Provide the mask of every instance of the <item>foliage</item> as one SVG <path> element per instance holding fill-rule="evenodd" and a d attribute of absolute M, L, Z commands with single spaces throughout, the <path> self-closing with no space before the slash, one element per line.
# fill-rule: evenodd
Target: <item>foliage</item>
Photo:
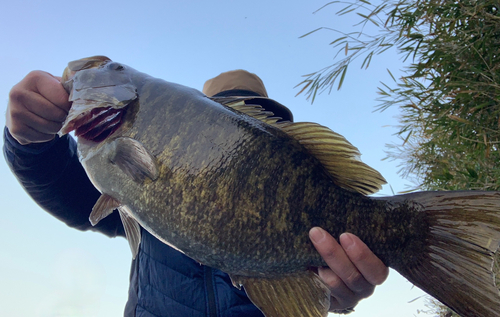
<path fill-rule="evenodd" d="M 437 317 L 460 317 L 460 316 L 447 307 L 442 304 L 438 301 L 431 297 L 427 297 L 429 298 L 426 298 L 426 302 L 425 306 L 428 308 L 425 310 L 418 310 L 417 314 L 423 314 L 428 316 L 431 315 Z"/>
<path fill-rule="evenodd" d="M 362 67 L 368 67 L 373 57 L 393 47 L 413 61 L 404 71 L 405 76 L 395 81 L 397 87 L 393 88 L 385 84 L 379 91 L 381 97 L 380 111 L 394 105 L 399 106 L 402 112 L 401 125 L 398 134 L 403 142 L 389 147 L 388 158 L 403 160 L 401 172 L 406 177 L 414 176 L 420 181 L 422 189 L 471 189 L 500 190 L 500 169 L 496 168 L 499 161 L 500 127 L 500 15 L 497 1 L 489 0 L 475 1 L 429 0 L 425 1 L 407 0 L 384 0 L 377 7 L 363 0 L 346 4 L 337 14 L 355 13 L 362 18 L 359 31 L 347 34 L 343 33 L 331 43 L 347 55 L 334 64 L 310 75 L 300 84 L 312 101 L 318 92 L 332 89 L 337 78 L 341 87 L 347 68 L 357 57 L 364 56 Z M 365 34 L 364 29 L 369 24 L 375 25 L 378 34 Z M 336 0 L 327 5 L 340 4 Z"/>
<path fill-rule="evenodd" d="M 376 6 L 365 0 L 349 0 L 345 2 L 333 1 L 324 6 L 342 5 L 336 15 L 355 14 L 360 18 L 359 31 L 341 34 L 330 44 L 338 49 L 335 63 L 309 75 L 299 85 L 309 98 L 313 101 L 317 93 L 333 90 L 338 79 L 338 89 L 342 85 L 349 65 L 358 58 L 364 57 L 361 67 L 368 67 L 373 57 L 390 48 L 396 49 L 409 64 L 403 71 L 403 76 L 390 85 L 384 84 L 379 90 L 380 96 L 378 110 L 382 111 L 396 105 L 401 111 L 399 132 L 400 143 L 389 145 L 387 158 L 401 161 L 401 175 L 414 179 L 421 190 L 500 190 L 500 97 L 500 4 L 497 0 L 383 0 Z M 366 34 L 369 25 L 375 34 Z M 438 314 L 445 316 L 447 310 L 441 309 Z M 325 28 L 320 28 L 305 35 L 311 34 Z M 346 54 L 341 59 L 338 54 Z"/>
<path fill-rule="evenodd" d="M 309 75 L 300 85 L 312 101 L 317 93 L 332 89 L 337 79 L 341 87 L 349 65 L 356 59 L 364 55 L 361 67 L 368 67 L 373 57 L 390 48 L 395 48 L 413 61 L 404 71 L 405 76 L 395 81 L 395 89 L 385 84 L 379 89 L 380 97 L 379 111 L 394 105 L 399 106 L 402 112 L 398 134 L 403 142 L 389 147 L 388 158 L 404 160 L 401 172 L 406 177 L 416 176 L 424 189 L 471 189 L 500 190 L 500 169 L 496 168 L 500 155 L 498 148 L 500 144 L 500 53 L 500 15 L 497 1 L 489 0 L 475 1 L 429 0 L 425 1 L 407 0 L 383 0 L 381 4 L 376 6 L 362 0 L 349 3 L 339 11 L 339 15 L 354 13 L 361 17 L 360 31 L 342 34 L 331 43 L 346 55 L 334 64 Z M 368 24 L 374 25 L 377 31 L 375 35 L 363 33 Z M 335 1 L 326 5 L 340 4 Z M 318 29 L 303 36 L 315 33 Z"/>

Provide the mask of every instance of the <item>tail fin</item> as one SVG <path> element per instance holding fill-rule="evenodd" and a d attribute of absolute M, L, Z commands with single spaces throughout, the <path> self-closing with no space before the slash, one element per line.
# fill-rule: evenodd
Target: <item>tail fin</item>
<path fill-rule="evenodd" d="M 398 200 L 414 200 L 423 206 L 428 216 L 430 231 L 427 241 L 428 251 L 418 266 L 398 268 L 399 272 L 413 283 L 455 311 L 462 316 L 471 316 L 496 317 L 500 316 L 500 294 L 495 284 L 493 271 L 494 257 L 500 243 L 500 192 L 458 191 L 460 192 L 425 192 L 396 196 Z"/>

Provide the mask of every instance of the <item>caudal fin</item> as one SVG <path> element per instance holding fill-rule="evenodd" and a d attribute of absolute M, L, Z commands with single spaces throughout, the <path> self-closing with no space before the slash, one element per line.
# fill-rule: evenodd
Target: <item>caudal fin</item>
<path fill-rule="evenodd" d="M 397 198 L 416 201 L 423 206 L 428 216 L 430 231 L 427 241 L 427 253 L 423 255 L 418 266 L 397 268 L 399 272 L 413 283 L 464 317 L 500 317 L 500 294 L 495 284 L 493 270 L 494 256 L 500 244 L 500 192 L 459 191 L 461 192 L 426 192 L 403 195 Z"/>

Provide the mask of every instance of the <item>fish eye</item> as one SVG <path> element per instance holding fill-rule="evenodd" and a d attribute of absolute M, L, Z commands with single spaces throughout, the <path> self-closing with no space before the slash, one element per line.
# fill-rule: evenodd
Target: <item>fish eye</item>
<path fill-rule="evenodd" d="M 113 63 L 108 64 L 109 69 L 119 71 L 123 70 L 125 68 L 120 64 L 115 62 L 111 62 Z"/>

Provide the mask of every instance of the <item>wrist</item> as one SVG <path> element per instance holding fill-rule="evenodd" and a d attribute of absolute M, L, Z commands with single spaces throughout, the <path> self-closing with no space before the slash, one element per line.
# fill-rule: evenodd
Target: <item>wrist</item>
<path fill-rule="evenodd" d="M 24 153 L 32 155 L 40 154 L 44 152 L 51 147 L 55 143 L 57 142 L 58 137 L 56 134 L 55 138 L 50 141 L 39 143 L 31 143 L 23 145 L 18 142 L 10 133 L 8 127 L 4 127 L 4 142 L 9 144 L 13 148 Z"/>

